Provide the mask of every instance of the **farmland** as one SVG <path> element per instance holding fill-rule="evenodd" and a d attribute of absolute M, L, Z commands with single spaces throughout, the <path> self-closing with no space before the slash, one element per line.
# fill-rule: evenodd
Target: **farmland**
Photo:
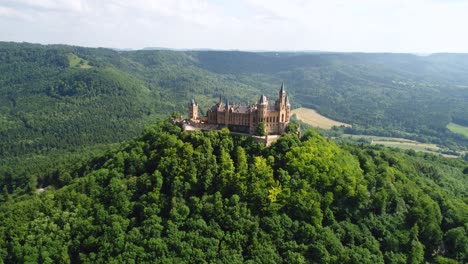
<path fill-rule="evenodd" d="M 300 120 L 305 123 L 312 126 L 325 129 L 329 129 L 333 127 L 334 126 L 345 126 L 350 127 L 351 125 L 333 120 L 322 115 L 315 111 L 316 110 L 301 107 L 292 111 L 292 114 L 295 114 L 298 120 Z"/>
<path fill-rule="evenodd" d="M 349 138 L 355 140 L 364 140 L 368 142 L 373 145 L 381 145 L 403 149 L 408 150 L 413 150 L 419 152 L 425 152 L 435 154 L 441 154 L 446 157 L 452 158 L 456 158 L 460 155 L 455 155 L 443 154 L 443 153 L 448 151 L 434 144 L 424 143 L 412 140 L 401 138 L 385 137 L 365 135 L 352 135 L 346 134 L 341 137 L 345 138 Z"/>

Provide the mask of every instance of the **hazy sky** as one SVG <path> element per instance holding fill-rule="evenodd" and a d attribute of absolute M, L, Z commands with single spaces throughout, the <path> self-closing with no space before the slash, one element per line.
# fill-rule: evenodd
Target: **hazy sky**
<path fill-rule="evenodd" d="M 21 41 L 47 44 L 52 43 L 60 43 L 94 47 L 130 48 L 137 49 L 145 47 L 201 48 L 252 50 L 300 50 L 417 52 L 468 52 L 468 0 L 308 0 L 114 0 L 0 0 L 0 41 Z"/>

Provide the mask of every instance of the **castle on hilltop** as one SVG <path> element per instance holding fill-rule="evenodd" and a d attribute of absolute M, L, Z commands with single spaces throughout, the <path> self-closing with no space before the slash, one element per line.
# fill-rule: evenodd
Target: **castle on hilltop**
<path fill-rule="evenodd" d="M 192 99 L 189 105 L 189 121 L 196 126 L 201 127 L 219 128 L 226 127 L 233 131 L 251 134 L 255 134 L 259 124 L 263 122 L 266 134 L 283 134 L 289 122 L 291 109 L 288 97 L 285 90 L 284 83 L 282 83 L 278 98 L 275 103 L 270 105 L 268 99 L 265 95 L 261 95 L 257 103 L 249 106 L 245 106 L 234 104 L 229 104 L 229 100 L 223 103 L 220 98 L 219 102 L 207 111 L 207 116 L 201 117 L 198 116 L 198 104 Z"/>

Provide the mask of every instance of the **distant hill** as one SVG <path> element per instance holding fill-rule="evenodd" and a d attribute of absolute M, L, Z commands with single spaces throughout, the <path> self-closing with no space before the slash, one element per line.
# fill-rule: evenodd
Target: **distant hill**
<path fill-rule="evenodd" d="M 176 111 L 185 114 L 187 101 L 193 97 L 200 103 L 200 109 L 205 110 L 213 104 L 220 95 L 226 97 L 231 101 L 245 104 L 254 102 L 261 93 L 275 97 L 281 82 L 285 81 L 293 108 L 302 106 L 315 109 L 322 114 L 333 119 L 353 125 L 349 133 L 364 133 L 386 136 L 403 137 L 466 149 L 468 139 L 462 135 L 450 132 L 446 126 L 450 123 L 468 126 L 468 54 L 432 54 L 428 56 L 419 56 L 407 54 L 330 53 L 211 51 L 183 51 L 161 50 L 119 51 L 101 48 L 89 48 L 61 45 L 42 45 L 22 43 L 1 42 L 0 49 L 0 157 L 4 158 L 27 154 L 44 153 L 56 149 L 68 150 L 103 143 L 119 142 L 136 135 L 146 126 L 158 118 Z"/>

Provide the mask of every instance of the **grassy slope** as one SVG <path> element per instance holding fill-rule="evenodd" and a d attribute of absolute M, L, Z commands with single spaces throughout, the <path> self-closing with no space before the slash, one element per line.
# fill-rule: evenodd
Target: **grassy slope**
<path fill-rule="evenodd" d="M 79 57 L 74 54 L 70 54 L 68 55 L 69 65 L 71 67 L 75 67 L 84 69 L 88 69 L 92 67 L 92 66 L 89 65 L 89 61 L 83 59 Z"/>
<path fill-rule="evenodd" d="M 463 135 L 468 138 L 468 127 L 459 125 L 454 123 L 449 123 L 447 126 L 448 129 L 454 133 L 455 133 Z"/>

